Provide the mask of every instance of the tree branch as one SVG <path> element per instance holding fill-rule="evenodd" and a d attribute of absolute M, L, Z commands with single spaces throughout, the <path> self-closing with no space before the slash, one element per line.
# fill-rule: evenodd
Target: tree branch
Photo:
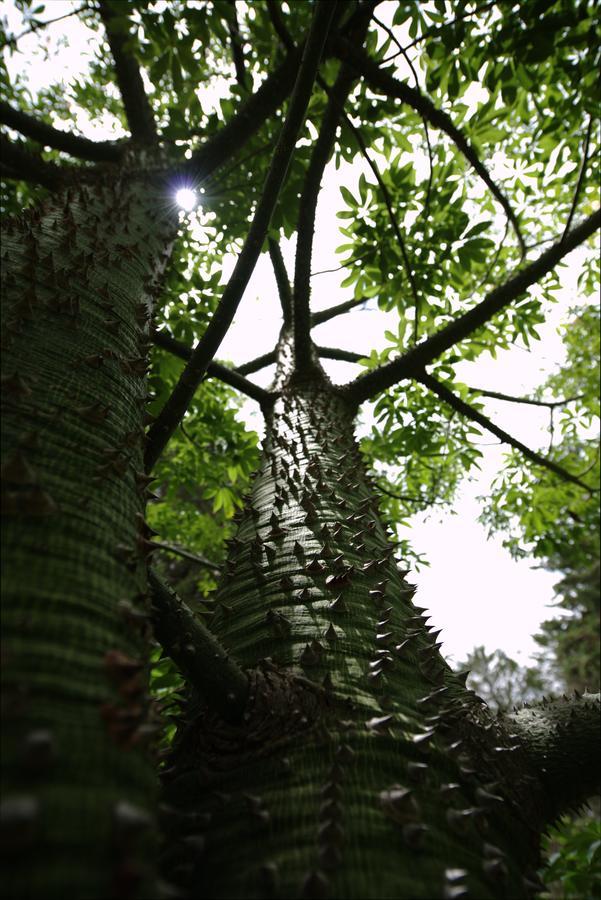
<path fill-rule="evenodd" d="M 245 242 L 232 274 L 210 323 L 195 349 L 174 390 L 148 434 L 146 461 L 148 469 L 152 468 L 186 411 L 188 404 L 230 325 L 253 270 L 267 233 L 272 214 L 285 178 L 301 125 L 304 121 L 315 77 L 336 4 L 322 1 L 316 7 L 300 68 L 285 121 L 280 132 L 261 196 L 256 208 Z"/>
<path fill-rule="evenodd" d="M 220 571 L 220 567 L 206 558 L 171 544 L 166 543 L 159 541 L 153 541 L 153 544 L 165 552 L 173 554 L 192 561 L 217 573 Z"/>
<path fill-rule="evenodd" d="M 15 173 L 13 177 L 30 183 L 42 185 L 52 191 L 57 190 L 63 186 L 69 174 L 74 171 L 74 167 L 64 166 L 45 161 L 38 155 L 31 153 L 22 142 L 14 142 L 7 138 L 5 134 L 0 134 L 0 149 L 2 161 L 6 168 L 6 176 L 11 171 Z"/>
<path fill-rule="evenodd" d="M 23 135 L 40 143 L 41 145 L 65 152 L 78 158 L 95 162 L 110 161 L 120 161 L 125 148 L 123 143 L 103 142 L 96 142 L 77 135 L 59 130 L 29 114 L 15 108 L 4 101 L 0 101 L 0 123 L 18 131 Z"/>
<path fill-rule="evenodd" d="M 499 392 L 472 387 L 468 387 L 468 391 L 480 394 L 482 396 L 505 401 L 536 406 L 545 407 L 551 409 L 571 403 L 584 398 L 585 394 L 582 394 L 556 401 L 543 401 L 509 395 Z"/>
<path fill-rule="evenodd" d="M 508 444 L 518 450 L 527 458 L 536 464 L 552 472 L 563 480 L 577 485 L 592 494 L 596 490 L 585 483 L 551 460 L 533 451 L 521 442 L 497 426 L 487 417 L 454 394 L 444 385 L 424 371 L 420 373 L 414 373 L 414 378 L 431 390 L 445 402 L 467 418 L 478 423 L 496 436 L 504 443 Z"/>
<path fill-rule="evenodd" d="M 592 132 L 592 116 L 589 116 L 589 121 L 587 131 L 585 138 L 583 153 L 583 157 L 579 174 L 570 211 L 563 235 L 562 240 L 567 236 L 571 227 L 572 220 L 578 205 L 579 199 L 588 161 L 591 134 Z"/>
<path fill-rule="evenodd" d="M 245 375 L 253 373 L 276 362 L 276 350 L 271 351 L 237 367 L 236 371 L 241 375 Z"/>
<path fill-rule="evenodd" d="M 26 36 L 54 23 L 78 14 L 88 8 L 85 4 L 80 7 L 69 12 L 52 19 L 44 21 L 35 21 L 30 27 L 19 34 L 7 36 L 0 46 L 0 50 L 8 46 L 16 46 L 19 40 Z"/>
<path fill-rule="evenodd" d="M 242 717 L 248 696 L 249 682 L 247 677 L 237 664 L 232 660 L 213 634 L 198 620 L 172 589 L 163 582 L 151 568 L 148 576 L 152 599 L 152 614 L 155 636 L 165 651 L 170 656 L 186 678 L 201 695 L 207 704 L 226 720 L 235 723 Z"/>
<path fill-rule="evenodd" d="M 370 298 L 358 297 L 341 303 L 323 310 L 315 312 L 311 314 L 311 328 L 324 323 L 337 316 L 350 311 L 356 307 L 368 302 Z"/>
<path fill-rule="evenodd" d="M 576 694 L 572 697 L 549 700 L 519 709 L 502 717 L 505 724 L 525 752 L 535 776 L 543 785 L 547 820 L 552 821 L 563 813 L 575 810 L 592 795 L 599 792 L 601 770 L 598 763 L 601 752 L 600 713 L 600 694 Z"/>
<path fill-rule="evenodd" d="M 329 348 L 319 346 L 315 348 L 319 357 L 340 361 L 355 363 L 364 357 L 359 354 L 352 351 L 348 351 L 338 348 Z"/>
<path fill-rule="evenodd" d="M 317 202 L 324 170 L 333 149 L 338 125 L 344 112 L 344 103 L 356 78 L 350 68 L 343 64 L 339 72 L 333 87 L 328 93 L 328 101 L 317 139 L 313 148 L 299 203 L 293 296 L 294 346 L 294 367 L 301 369 L 310 363 L 311 350 L 310 285 L 311 260 Z"/>
<path fill-rule="evenodd" d="M 372 88 L 389 96 L 395 97 L 406 103 L 422 115 L 424 119 L 448 135 L 484 182 L 501 205 L 512 224 L 522 252 L 522 258 L 525 254 L 525 245 L 519 224 L 508 200 L 493 180 L 476 152 L 462 132 L 457 128 L 446 113 L 434 106 L 431 100 L 417 89 L 398 80 L 369 58 L 367 54 L 344 38 L 338 36 L 333 38 L 333 46 L 338 57 L 356 68 Z"/>
<path fill-rule="evenodd" d="M 348 399 L 358 405 L 400 380 L 412 376 L 416 370 L 421 370 L 448 349 L 466 338 L 524 293 L 530 285 L 534 284 L 550 271 L 570 252 L 592 235 L 598 228 L 601 221 L 601 213 L 597 211 L 571 230 L 568 236 L 559 240 L 532 262 L 522 267 L 503 284 L 489 293 L 483 301 L 413 348 L 398 359 L 360 376 L 344 389 Z"/>
<path fill-rule="evenodd" d="M 391 224 L 400 249 L 414 301 L 415 309 L 414 342 L 417 342 L 418 335 L 420 308 L 420 299 L 412 268 L 409 260 L 404 239 L 394 211 L 390 194 L 375 162 L 370 157 L 360 132 L 353 124 L 349 118 L 345 116 L 346 123 L 351 130 L 363 155 L 375 177 L 380 188 Z"/>
<path fill-rule="evenodd" d="M 127 120 L 133 140 L 142 144 L 153 145 L 159 142 L 153 113 L 146 93 L 138 64 L 135 58 L 126 46 L 130 36 L 113 27 L 112 20 L 116 18 L 122 18 L 124 14 L 123 10 L 115 11 L 112 0 L 99 0 L 99 10 L 106 29 L 106 35 L 113 56 L 117 81 L 123 102 Z"/>
<path fill-rule="evenodd" d="M 292 296 L 292 292 L 288 275 L 278 242 L 271 237 L 268 242 L 269 248 L 269 253 L 276 281 L 281 306 L 283 315 L 284 327 L 290 326 L 292 321 L 292 311 L 293 305 Z"/>
<path fill-rule="evenodd" d="M 238 84 L 243 90 L 247 90 L 248 86 L 247 81 L 247 76 L 243 51 L 236 10 L 236 5 L 235 0 L 229 0 L 233 11 L 233 24 L 228 22 L 227 27 L 231 42 L 232 54 Z"/>
<path fill-rule="evenodd" d="M 255 400 L 263 407 L 267 407 L 271 403 L 272 398 L 269 392 L 245 378 L 241 373 L 217 362 L 213 361 L 208 366 L 206 372 L 207 377 L 215 377 L 249 397 Z M 187 362 L 192 358 L 193 350 L 164 331 L 155 331 L 152 337 L 154 343 L 158 346 Z"/>

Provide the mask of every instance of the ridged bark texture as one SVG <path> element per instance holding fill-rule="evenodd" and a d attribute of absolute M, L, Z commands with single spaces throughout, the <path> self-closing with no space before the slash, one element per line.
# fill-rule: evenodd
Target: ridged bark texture
<path fill-rule="evenodd" d="M 216 898 L 294 897 L 404 898 L 529 896 L 522 875 L 536 865 L 539 794 L 520 748 L 442 659 L 421 609 L 412 604 L 414 589 L 399 570 L 353 435 L 351 413 L 315 364 L 306 382 L 284 382 L 269 419 L 262 463 L 230 551 L 212 628 L 252 676 L 251 698 L 242 725 L 231 727 L 197 703 L 191 703 L 165 777 L 168 827 L 176 838 L 166 851 L 168 876 L 196 896 Z M 290 351 L 283 342 L 280 357 Z"/>
<path fill-rule="evenodd" d="M 147 341 L 153 284 L 162 269 L 177 225 L 165 199 L 126 173 L 121 180 L 107 170 L 105 183 L 73 188 L 7 225 L 2 236 L 2 406 L 3 714 L 1 839 L 3 855 L 3 888 L 13 898 L 94 898 L 150 896 L 153 874 L 141 858 L 153 842 L 154 767 L 145 746 L 152 729 L 146 686 L 145 558 L 148 552 L 143 516 L 146 481 L 141 470 Z"/>

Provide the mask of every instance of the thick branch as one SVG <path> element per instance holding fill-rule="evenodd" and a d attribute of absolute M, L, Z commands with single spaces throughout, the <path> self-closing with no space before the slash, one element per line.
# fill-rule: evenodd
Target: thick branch
<path fill-rule="evenodd" d="M 317 202 L 324 170 L 333 148 L 339 123 L 344 111 L 344 103 L 352 87 L 355 77 L 351 69 L 343 64 L 332 89 L 328 93 L 328 101 L 316 142 L 313 149 L 304 182 L 299 204 L 293 297 L 295 365 L 299 370 L 309 364 L 311 354 L 310 343 L 311 318 L 309 308 L 311 260 Z"/>
<path fill-rule="evenodd" d="M 0 123 L 18 131 L 23 135 L 40 143 L 41 145 L 65 152 L 78 158 L 95 162 L 110 161 L 119 161 L 123 155 L 124 145 L 111 142 L 96 142 L 74 134 L 57 129 L 33 116 L 13 107 L 5 101 L 0 101 Z"/>
<path fill-rule="evenodd" d="M 269 249 L 269 253 L 276 281 L 281 306 L 283 315 L 284 326 L 286 327 L 290 325 L 292 321 L 292 292 L 288 275 L 280 248 L 278 242 L 271 238 L 268 240 Z"/>
<path fill-rule="evenodd" d="M 359 297 L 341 303 L 321 311 L 315 312 L 311 314 L 311 328 L 324 323 L 337 316 L 350 311 L 356 307 L 368 302 L 369 298 Z"/>
<path fill-rule="evenodd" d="M 548 408 L 553 409 L 584 398 L 585 394 L 582 394 L 556 401 L 543 401 L 509 395 L 499 392 L 472 387 L 468 387 L 468 391 L 476 393 L 482 396 L 505 401 Z"/>
<path fill-rule="evenodd" d="M 238 371 L 233 370 L 213 360 L 207 368 L 206 375 L 220 380 L 255 400 L 262 406 L 267 406 L 271 401 L 271 396 L 269 392 L 259 386 L 254 384 L 247 379 Z M 189 347 L 172 337 L 166 331 L 158 331 L 153 333 L 153 342 L 157 345 L 187 362 L 191 359 L 193 352 Z"/>
<path fill-rule="evenodd" d="M 115 9 L 111 0 L 99 0 L 99 10 L 106 29 L 107 39 L 114 59 L 117 81 L 123 102 L 129 128 L 133 139 L 143 144 L 153 145 L 159 142 L 154 117 L 144 86 L 138 63 L 132 54 L 126 47 L 129 35 L 113 27 L 112 19 L 117 17 L 121 18 L 128 10 Z"/>
<path fill-rule="evenodd" d="M 146 461 L 148 469 L 152 468 L 181 420 L 196 389 L 230 325 L 251 275 L 265 239 L 273 211 L 277 201 L 306 111 L 331 20 L 336 7 L 336 3 L 322 2 L 317 5 L 287 115 L 276 145 L 261 197 L 257 205 L 244 245 L 218 307 L 172 394 L 149 432 Z"/>
<path fill-rule="evenodd" d="M 515 736 L 531 762 L 532 769 L 543 785 L 547 819 L 553 820 L 563 813 L 574 810 L 594 794 L 599 792 L 601 769 L 598 764 L 601 753 L 600 694 L 577 694 L 573 697 L 547 701 L 522 708 L 504 717 L 506 725 Z"/>
<path fill-rule="evenodd" d="M 6 168 L 6 174 L 13 173 L 16 178 L 30 183 L 42 185 L 50 190 L 57 190 L 65 184 L 67 174 L 72 171 L 71 167 L 60 166 L 54 163 L 44 161 L 41 157 L 30 152 L 22 143 L 9 140 L 5 135 L 0 134 L 0 150 L 2 162 Z"/>
<path fill-rule="evenodd" d="M 248 698 L 249 684 L 247 676 L 230 657 L 212 633 L 194 616 L 192 612 L 164 582 L 150 569 L 148 574 L 152 600 L 153 624 L 156 638 L 187 679 L 204 699 L 206 703 L 228 721 L 237 723 L 241 718 Z"/>
<path fill-rule="evenodd" d="M 356 363 L 361 359 L 364 358 L 362 355 L 352 351 L 348 351 L 338 348 L 329 348 L 319 346 L 315 348 L 319 357 L 340 361 Z"/>
<path fill-rule="evenodd" d="M 415 373 L 413 377 L 435 393 L 453 408 L 466 417 L 476 422 L 498 437 L 502 442 L 510 445 L 536 464 L 551 471 L 563 480 L 573 483 L 591 493 L 594 489 L 566 470 L 549 459 L 538 454 L 497 426 L 487 417 L 454 394 L 444 385 L 425 372 Z"/>
<path fill-rule="evenodd" d="M 375 62 L 361 49 L 342 37 L 335 37 L 333 41 L 335 52 L 343 60 L 349 63 L 359 71 L 367 83 L 374 89 L 389 96 L 395 97 L 411 106 L 427 121 L 448 135 L 484 182 L 501 205 L 512 224 L 524 256 L 525 252 L 525 245 L 517 219 L 508 200 L 493 180 L 473 147 L 447 114 L 435 107 L 431 100 L 417 89 L 399 81 Z"/>
<path fill-rule="evenodd" d="M 360 376 L 344 390 L 348 399 L 358 405 L 430 363 L 448 349 L 466 338 L 492 318 L 496 314 L 523 294 L 526 290 L 554 268 L 565 256 L 592 235 L 598 228 L 601 221 L 601 213 L 597 211 L 573 229 L 567 237 L 561 239 L 532 262 L 524 266 L 503 284 L 489 293 L 481 303 L 456 318 L 452 322 L 396 360 Z"/>

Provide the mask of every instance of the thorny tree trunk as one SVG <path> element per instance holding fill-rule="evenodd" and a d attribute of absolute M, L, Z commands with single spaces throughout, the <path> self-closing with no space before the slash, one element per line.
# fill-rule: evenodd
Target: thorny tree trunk
<path fill-rule="evenodd" d="M 177 224 L 158 187 L 107 172 L 105 183 L 73 188 L 7 226 L 2 238 L 4 293 L 2 312 L 2 439 L 3 681 L 2 816 L 3 885 L 9 897 L 64 898 L 66 886 L 71 897 L 104 898 L 124 895 L 137 887 L 147 897 L 152 870 L 141 860 L 152 859 L 155 776 L 145 745 L 152 727 L 144 669 L 145 557 L 148 553 L 143 515 L 146 480 L 141 470 L 148 328 L 152 290 L 168 256 Z"/>
<path fill-rule="evenodd" d="M 392 898 L 529 897 L 538 860 L 538 834 L 550 807 L 537 772 L 542 760 L 530 758 L 523 743 L 499 722 L 443 661 L 423 610 L 412 604 L 413 590 L 398 567 L 352 432 L 352 415 L 316 364 L 303 381 L 286 379 L 280 362 L 279 395 L 268 418 L 263 460 L 229 554 L 212 628 L 251 675 L 251 697 L 241 726 L 228 725 L 195 701 L 188 706 L 165 777 L 165 821 L 173 838 L 165 853 L 165 875 L 194 896 L 217 898 L 299 897 Z M 595 713 L 582 701 L 585 737 L 594 754 Z M 564 752 L 565 776 L 574 780 L 575 772 Z M 449 596 L 459 581 L 457 573 L 450 573 Z M 288 340 L 281 341 L 280 360 L 288 355 Z"/>

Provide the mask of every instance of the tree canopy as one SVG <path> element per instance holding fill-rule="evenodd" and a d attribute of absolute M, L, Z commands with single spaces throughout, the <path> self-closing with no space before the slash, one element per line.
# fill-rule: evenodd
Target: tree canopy
<path fill-rule="evenodd" d="M 218 609 L 217 622 L 227 620 L 228 606 L 211 595 L 232 544 L 236 520 L 259 462 L 258 438 L 239 417 L 241 398 L 250 398 L 269 417 L 283 377 L 301 385 L 325 360 L 347 361 L 360 367 L 335 395 L 348 418 L 372 402 L 375 424 L 360 446 L 392 529 L 434 505 L 452 507 L 459 485 L 478 466 L 480 435 L 490 433 L 510 450 L 481 515 L 492 530 L 500 530 L 515 556 L 530 554 L 563 573 L 566 604 L 584 617 L 595 613 L 591 587 L 598 569 L 598 395 L 593 359 L 598 359 L 598 258 L 595 241 L 600 222 L 596 168 L 599 153 L 596 12 L 593 0 L 333 2 L 98 1 L 48 6 L 15 0 L 22 22 L 15 32 L 3 27 L 0 101 L 2 205 L 13 241 L 1 253 L 12 266 L 22 252 L 38 264 L 40 251 L 34 240 L 17 249 L 14 229 L 36 227 L 42 210 L 65 196 L 63 216 L 40 228 L 40 247 L 52 245 L 52 227 L 66 230 L 65 242 L 46 256 L 58 294 L 46 304 L 69 317 L 80 303 L 54 265 L 63 254 L 83 271 L 137 263 L 138 248 L 125 215 L 117 242 L 100 262 L 85 241 L 74 263 L 71 235 L 87 225 L 69 208 L 74 188 L 89 199 L 116 176 L 138 196 L 137 216 L 152 221 L 151 242 L 166 242 L 145 286 L 155 299 L 153 315 L 143 302 L 136 307 L 140 356 L 82 355 L 71 367 L 93 371 L 110 358 L 129 379 L 149 377 L 150 399 L 143 425 L 125 433 L 125 446 L 145 455 L 135 490 L 156 482 L 148 519 L 137 513 L 136 553 L 143 558 L 161 547 L 151 586 L 169 604 L 172 598 L 156 576 L 162 572 L 193 604 L 197 619 Z M 573 312 L 564 336 L 567 361 L 530 397 L 514 397 L 477 383 L 477 361 L 535 341 L 576 250 L 582 270 Z M 242 363 L 220 359 L 220 349 L 260 257 L 270 260 L 282 331 L 278 349 Z M 330 266 L 341 271 L 339 290 L 326 310 L 311 306 L 319 195 L 335 178 L 341 184 L 337 201 L 339 244 Z M 490 401 L 542 406 L 549 410 L 549 440 L 532 447 L 496 423 Z M 348 349 L 344 325 L 366 303 L 395 316 L 383 348 Z M 31 476 L 18 452 L 3 467 L 7 515 L 13 515 Z M 6 316 L 6 342 L 17 341 L 39 298 L 33 283 Z M 183 682 L 156 648 L 151 689 L 167 705 Z M 100 289 L 92 314 L 103 308 L 102 333 L 117 335 L 123 324 Z M 339 345 L 326 348 L 313 339 L 314 327 L 340 316 Z M 77 74 L 63 79 L 59 65 L 70 41 L 83 52 Z M 130 462 L 129 450 L 110 448 L 103 469 L 123 475 Z M 195 193 L 198 203 L 171 234 L 181 190 Z M 24 48 L 48 74 L 39 90 L 29 87 Z M 280 383 L 264 388 L 252 376 L 274 362 L 278 350 Z M 36 515 L 52 514 L 57 504 L 37 486 L 32 492 Z M 109 411 L 99 402 L 79 408 L 83 420 L 104 423 Z M 6 394 L 28 396 L 29 387 L 9 371 Z M 548 639 L 558 647 L 574 641 L 550 630 Z M 60 348 L 50 347 L 53 367 L 61 369 Z M 411 546 L 400 531 L 401 554 L 409 560 Z M 313 641 L 303 662 L 314 666 L 317 652 Z M 5 280 L 10 294 L 17 283 L 12 268 Z M 247 685 L 234 662 L 229 675 Z M 514 723 L 527 734 L 527 713 Z M 327 525 L 322 556 L 330 557 Z M 137 569 L 126 546 L 125 565 Z M 378 729 L 386 717 L 366 722 Z M 45 50 L 47 34 L 59 37 Z"/>

